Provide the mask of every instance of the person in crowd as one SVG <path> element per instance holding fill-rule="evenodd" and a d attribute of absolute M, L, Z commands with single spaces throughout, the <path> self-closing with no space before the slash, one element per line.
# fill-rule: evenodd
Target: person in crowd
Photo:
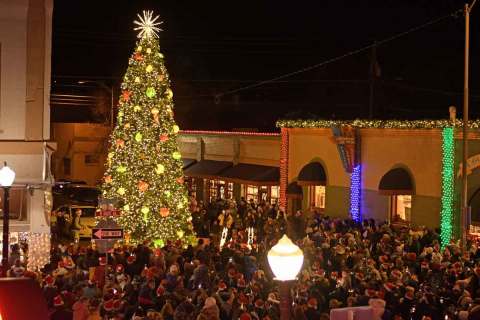
<path fill-rule="evenodd" d="M 71 229 L 73 236 L 75 242 L 78 243 L 80 239 L 80 231 L 83 227 L 81 223 L 81 219 L 82 211 L 81 209 L 76 209 L 72 220 Z"/>

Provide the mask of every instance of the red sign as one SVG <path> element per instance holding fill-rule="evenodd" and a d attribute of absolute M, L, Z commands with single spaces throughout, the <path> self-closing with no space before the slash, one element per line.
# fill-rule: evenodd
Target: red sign
<path fill-rule="evenodd" d="M 99 240 L 118 239 L 122 239 L 123 237 L 123 229 L 92 229 L 92 238 L 95 239 Z"/>
<path fill-rule="evenodd" d="M 121 211 L 117 209 L 113 209 L 115 210 L 97 210 L 96 212 L 96 216 L 99 217 L 117 216 L 119 216 L 121 215 Z"/>

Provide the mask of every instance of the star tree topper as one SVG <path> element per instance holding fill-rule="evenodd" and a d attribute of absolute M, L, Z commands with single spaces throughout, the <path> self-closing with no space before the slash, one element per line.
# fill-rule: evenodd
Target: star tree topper
<path fill-rule="evenodd" d="M 158 32 L 163 30 L 156 26 L 162 25 L 163 21 L 155 22 L 159 19 L 158 15 L 153 18 L 153 11 L 143 11 L 143 16 L 137 14 L 139 20 L 134 20 L 134 24 L 138 26 L 133 29 L 137 31 L 141 30 L 138 35 L 139 38 L 158 37 Z"/>

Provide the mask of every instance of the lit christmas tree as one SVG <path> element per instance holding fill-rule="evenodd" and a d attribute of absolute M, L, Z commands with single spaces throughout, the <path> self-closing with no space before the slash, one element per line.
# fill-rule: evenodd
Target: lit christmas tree
<path fill-rule="evenodd" d="M 164 57 L 160 51 L 157 33 L 161 22 L 157 22 L 158 16 L 152 19 L 152 12 L 143 12 L 143 17 L 139 15 L 140 21 L 134 21 L 138 25 L 139 37 L 135 51 L 129 60 L 129 64 L 121 87 L 122 91 L 119 101 L 119 108 L 116 126 L 112 133 L 102 191 L 105 199 L 120 199 L 122 213 L 116 220 L 122 226 L 132 242 L 150 240 L 157 246 L 163 246 L 167 240 L 173 241 L 180 240 L 184 243 L 194 243 L 195 239 L 189 209 L 187 191 L 183 182 L 182 162 L 177 143 L 179 128 L 174 122 L 172 92 L 167 71 L 164 65 Z"/>

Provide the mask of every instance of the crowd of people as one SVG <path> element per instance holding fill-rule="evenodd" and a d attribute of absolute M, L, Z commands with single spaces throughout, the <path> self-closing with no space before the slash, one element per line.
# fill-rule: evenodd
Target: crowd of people
<path fill-rule="evenodd" d="M 296 282 L 291 287 L 292 319 L 329 319 L 330 310 L 335 308 L 371 305 L 377 319 L 419 319 L 480 319 L 480 249 L 476 241 L 469 241 L 468 250 L 464 252 L 454 243 L 444 248 L 440 247 L 438 231 L 399 225 L 380 224 L 372 220 L 356 223 L 350 220 L 332 219 L 318 212 L 308 214 L 300 212 L 287 217 L 281 213 L 276 205 L 258 204 L 242 200 L 238 203 L 221 201 L 212 204 L 192 203 L 193 221 L 199 236 L 198 244 L 184 249 L 176 243 L 168 243 L 164 248 L 152 248 L 148 242 L 134 246 L 119 245 L 106 256 L 99 253 L 94 247 L 77 244 L 60 244 L 52 249 L 51 263 L 35 276 L 41 284 L 51 312 L 51 319 L 195 319 L 199 320 L 254 319 L 280 319 L 280 299 L 278 285 L 274 280 L 266 259 L 268 250 L 286 232 L 304 252 L 304 264 Z M 252 227 L 255 231 L 253 244 L 249 246 L 246 229 Z M 219 246 L 219 235 L 227 227 L 228 235 L 223 247 Z"/>

